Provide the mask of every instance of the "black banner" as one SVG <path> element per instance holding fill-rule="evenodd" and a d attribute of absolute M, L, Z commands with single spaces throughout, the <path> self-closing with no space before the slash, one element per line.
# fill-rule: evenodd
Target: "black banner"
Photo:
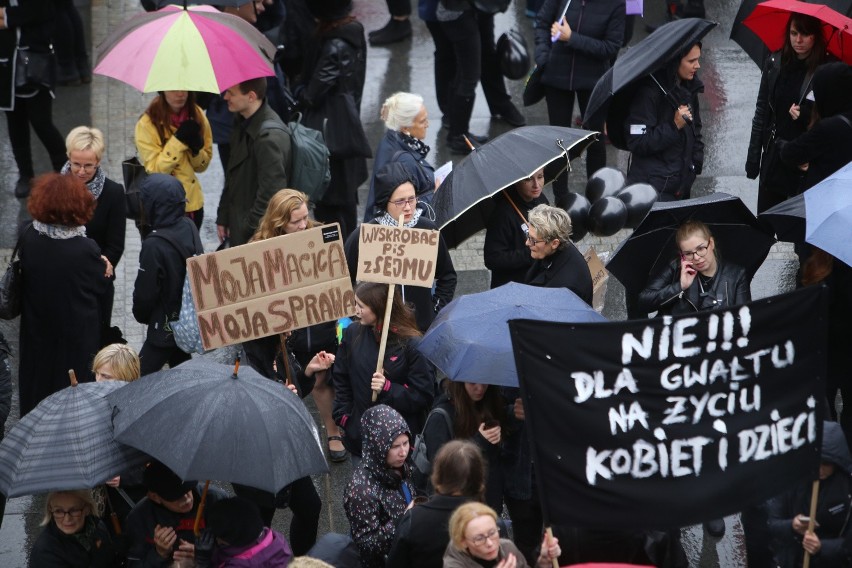
<path fill-rule="evenodd" d="M 597 528 L 674 528 L 728 515 L 781 492 L 818 468 L 824 395 L 827 290 L 823 287 L 812 287 L 737 307 L 678 317 L 593 324 L 563 324 L 525 320 L 509 322 L 544 514 L 547 522 Z"/>

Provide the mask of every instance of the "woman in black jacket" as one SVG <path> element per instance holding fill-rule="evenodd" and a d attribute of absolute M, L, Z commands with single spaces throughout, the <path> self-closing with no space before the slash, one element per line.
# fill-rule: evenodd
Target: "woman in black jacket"
<path fill-rule="evenodd" d="M 375 176 L 375 196 L 376 208 L 384 213 L 373 219 L 372 223 L 397 227 L 399 215 L 404 214 L 404 227 L 437 230 L 436 225 L 423 214 L 423 210 L 417 207 L 417 198 L 411 175 L 404 165 L 398 162 L 387 163 Z M 457 281 L 456 272 L 443 237 L 439 235 L 439 248 L 437 252 L 434 295 L 431 288 L 419 286 L 401 286 L 403 301 L 414 306 L 417 325 L 421 332 L 425 332 L 434 319 L 436 313 L 453 299 Z M 356 231 L 345 242 L 345 252 L 351 277 L 354 283 L 357 273 L 359 250 L 359 235 Z"/>
<path fill-rule="evenodd" d="M 351 0 L 333 0 L 322 2 L 310 2 L 308 8 L 318 21 L 316 34 L 321 44 L 313 62 L 305 62 L 306 75 L 309 79 L 300 94 L 300 101 L 306 112 L 306 125 L 322 130 L 322 120 L 331 116 L 341 116 L 348 112 L 356 114 L 354 119 L 360 120 L 360 108 L 366 73 L 366 44 L 363 25 L 350 15 L 352 4 Z M 368 177 L 365 155 L 369 155 L 369 148 L 364 148 L 367 153 L 359 156 L 332 155 L 330 159 L 331 179 L 326 192 L 316 203 L 315 216 L 329 223 L 339 222 L 344 240 L 355 230 L 357 223 L 357 189 Z M 349 105 L 346 95 L 354 102 L 354 108 L 331 110 L 331 105 Z M 328 124 L 328 128 L 341 128 L 333 124 Z"/>
<path fill-rule="evenodd" d="M 653 76 L 669 92 L 667 97 L 651 77 L 644 80 L 632 100 L 627 119 L 623 125 L 627 145 L 632 154 L 625 184 L 648 183 L 658 191 L 658 200 L 665 201 L 689 198 L 692 185 L 702 170 L 704 157 L 698 94 L 703 92 L 704 85 L 697 77 L 701 47 L 699 41 L 677 56 L 669 67 Z"/>
<path fill-rule="evenodd" d="M 575 96 L 583 116 L 592 91 L 599 78 L 607 71 L 622 45 L 625 25 L 625 0 L 598 0 L 575 2 L 568 0 L 546 0 L 536 16 L 535 27 L 535 63 L 544 69 L 541 80 L 545 88 L 549 124 L 559 126 L 572 126 Z M 606 165 L 606 149 L 603 141 L 599 140 L 586 148 L 586 167 L 587 177 Z M 563 172 L 554 182 L 553 187 L 556 206 L 565 207 L 568 194 L 567 172 Z M 605 126 L 601 124 L 585 124 L 586 128 L 603 132 Z M 567 2 L 568 8 L 563 21 L 557 21 Z"/>
<path fill-rule="evenodd" d="M 61 174 L 72 175 L 85 182 L 96 201 L 96 207 L 92 218 L 86 225 L 86 234 L 98 244 L 103 255 L 107 257 L 115 269 L 124 251 L 126 218 L 124 189 L 120 184 L 107 178 L 100 164 L 105 147 L 103 135 L 99 129 L 86 126 L 80 126 L 71 130 L 66 138 L 67 161 L 61 170 Z M 116 338 L 110 335 L 111 322 L 114 294 L 113 277 L 107 290 L 100 298 L 101 338 L 102 345 L 111 344 Z"/>
<path fill-rule="evenodd" d="M 764 66 L 752 126 L 752 131 L 746 163 L 746 171 L 748 179 L 754 179 L 760 176 L 757 208 L 758 214 L 800 192 L 800 185 L 803 172 L 779 160 L 777 140 L 793 140 L 805 132 L 809 124 L 813 104 L 807 96 L 811 89 L 812 79 L 817 67 L 825 61 L 826 51 L 821 22 L 814 17 L 801 14 L 792 14 L 787 24 L 786 39 L 781 51 L 770 55 Z"/>
<path fill-rule="evenodd" d="M 675 236 L 680 252 L 679 257 L 650 280 L 646 288 L 639 294 L 639 308 L 645 313 L 656 311 L 672 314 L 683 314 L 712 309 L 740 305 L 751 301 L 748 277 L 744 269 L 735 264 L 722 261 L 717 253 L 715 241 L 708 227 L 700 221 L 690 220 L 680 226 Z"/>

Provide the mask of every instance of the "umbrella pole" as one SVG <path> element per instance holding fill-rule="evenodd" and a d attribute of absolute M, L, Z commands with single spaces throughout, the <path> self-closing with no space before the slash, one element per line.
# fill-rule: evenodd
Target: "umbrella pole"
<path fill-rule="evenodd" d="M 286 386 L 293 384 L 292 373 L 289 362 L 289 354 L 286 345 L 286 341 L 282 333 L 280 336 L 280 343 L 282 355 L 282 359 L 285 367 Z"/>
<path fill-rule="evenodd" d="M 74 369 L 69 369 L 68 372 L 71 386 L 75 388 L 78 384 L 78 383 Z"/>
<path fill-rule="evenodd" d="M 661 84 L 652 73 L 649 75 L 662 92 L 667 100 L 673 108 L 674 110 L 678 110 L 679 106 L 672 96 Z M 692 119 L 685 115 L 681 114 L 681 118 L 688 124 L 692 124 Z"/>
<path fill-rule="evenodd" d="M 382 372 L 387 340 L 390 324 L 391 315 L 395 291 L 395 284 L 388 284 L 388 292 L 383 324 L 379 351 L 376 369 L 376 373 Z M 398 227 L 404 227 L 404 214 L 401 214 L 398 220 Z M 372 402 L 376 401 L 380 391 L 372 391 Z M 465 138 L 469 145 L 471 143 Z"/>
<path fill-rule="evenodd" d="M 209 478 L 205 483 L 205 484 L 199 505 L 193 529 L 195 535 L 198 536 L 200 535 L 200 527 L 202 516 L 204 512 L 206 500 L 207 495 L 210 483 Z"/>
<path fill-rule="evenodd" d="M 551 543 L 552 543 L 553 537 L 552 527 L 548 526 L 545 530 L 547 540 L 547 544 L 548 548 Z M 553 568 L 559 568 L 558 558 L 552 558 L 552 564 Z"/>
<path fill-rule="evenodd" d="M 807 532 L 813 532 L 815 525 L 815 519 L 817 506 L 819 487 L 819 478 L 818 480 L 813 481 L 809 515 L 808 527 Z M 803 568 L 809 568 L 810 560 L 810 554 L 805 550 L 803 561 Z"/>

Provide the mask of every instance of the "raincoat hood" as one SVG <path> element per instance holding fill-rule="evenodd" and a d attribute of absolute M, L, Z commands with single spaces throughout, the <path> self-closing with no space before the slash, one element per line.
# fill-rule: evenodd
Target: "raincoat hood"
<path fill-rule="evenodd" d="M 411 435 L 405 419 L 394 409 L 385 405 L 377 405 L 367 410 L 361 418 L 362 448 L 363 464 L 378 478 L 388 481 L 393 480 L 398 484 L 401 479 L 408 477 L 408 464 L 403 467 L 402 478 L 386 466 L 387 454 L 395 439 L 402 434 L 408 435 L 411 441 Z"/>
<path fill-rule="evenodd" d="M 140 185 L 140 196 L 147 221 L 155 230 L 173 225 L 179 221 L 184 215 L 186 200 L 185 190 L 179 180 L 169 175 L 155 173 L 148 176 Z"/>
<path fill-rule="evenodd" d="M 852 455 L 849 450 L 843 432 L 839 423 L 827 421 L 823 423 L 823 436 L 821 452 L 821 458 L 823 462 L 830 462 L 842 469 L 848 474 L 852 474 Z"/>
<path fill-rule="evenodd" d="M 415 181 L 404 165 L 398 161 L 392 161 L 383 166 L 376 174 L 374 182 L 375 200 L 376 207 L 383 211 L 387 209 L 387 205 L 390 198 L 394 191 L 402 184 L 409 182 L 416 186 Z"/>
<path fill-rule="evenodd" d="M 852 68 L 846 64 L 841 62 L 825 63 L 818 68 L 813 77 L 813 91 L 817 112 L 821 118 L 826 118 L 852 110 L 852 99 L 849 94 L 852 93 Z"/>

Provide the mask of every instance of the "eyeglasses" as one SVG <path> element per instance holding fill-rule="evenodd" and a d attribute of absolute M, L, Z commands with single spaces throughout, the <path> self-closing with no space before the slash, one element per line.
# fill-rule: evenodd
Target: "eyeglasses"
<path fill-rule="evenodd" d="M 408 205 L 413 207 L 417 202 L 417 197 L 413 196 L 406 199 L 401 199 L 393 201 L 389 201 L 389 203 L 399 208 L 401 208 Z"/>
<path fill-rule="evenodd" d="M 81 170 L 85 172 L 91 172 L 95 171 L 99 164 L 82 164 L 75 162 L 70 162 L 70 168 L 74 170 L 80 171 Z"/>
<path fill-rule="evenodd" d="M 499 537 L 499 530 L 495 527 L 486 533 L 477 535 L 469 540 L 477 546 L 482 546 L 487 540 L 498 539 Z"/>
<path fill-rule="evenodd" d="M 530 245 L 534 246 L 539 243 L 546 242 L 547 242 L 547 239 L 536 239 L 531 236 L 527 236 L 525 242 Z"/>
<path fill-rule="evenodd" d="M 63 520 L 66 516 L 70 516 L 72 520 L 73 519 L 79 519 L 84 511 L 86 507 L 79 507 L 75 508 L 72 508 L 68 510 L 65 510 L 57 508 L 52 510 L 51 513 L 54 519 L 58 521 Z"/>
<path fill-rule="evenodd" d="M 696 256 L 701 258 L 705 257 L 708 251 L 709 247 L 709 243 L 698 246 L 694 251 L 682 251 L 681 256 L 687 260 L 693 260 Z"/>

